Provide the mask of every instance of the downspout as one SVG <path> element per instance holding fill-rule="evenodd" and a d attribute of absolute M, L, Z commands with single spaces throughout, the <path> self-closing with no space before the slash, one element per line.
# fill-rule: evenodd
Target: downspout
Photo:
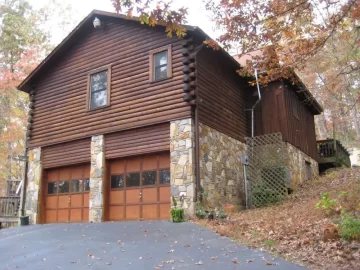
<path fill-rule="evenodd" d="M 256 81 L 258 93 L 258 99 L 252 107 L 251 110 L 251 136 L 253 139 L 254 135 L 254 110 L 257 105 L 261 100 L 260 86 L 259 86 L 257 70 L 256 67 L 254 70 Z"/>
<path fill-rule="evenodd" d="M 194 201 L 196 202 L 198 198 L 198 194 L 200 193 L 200 140 L 199 121 L 198 108 L 199 106 L 198 101 L 198 97 L 196 97 L 195 102 L 195 109 L 194 114 L 195 112 L 195 174 L 196 184 Z M 196 48 L 195 55 L 195 64 L 197 64 L 197 56 L 198 52 L 206 45 L 203 42 L 201 45 Z M 197 78 L 197 71 L 198 69 L 196 67 L 195 72 L 195 78 Z M 198 91 L 196 88 L 196 95 Z"/>
<path fill-rule="evenodd" d="M 21 188 L 20 208 L 20 214 L 21 216 L 25 216 L 25 203 L 26 195 L 27 179 L 28 161 L 28 147 L 27 136 L 25 136 L 25 147 L 24 156 L 25 160 L 24 173 L 23 182 Z"/>

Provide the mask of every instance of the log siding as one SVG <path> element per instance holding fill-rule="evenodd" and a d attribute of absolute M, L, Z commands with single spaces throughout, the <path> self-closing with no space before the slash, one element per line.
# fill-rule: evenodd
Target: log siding
<path fill-rule="evenodd" d="M 89 137 L 96 134 L 104 134 L 190 117 L 191 113 L 191 107 L 183 101 L 182 40 L 178 38 L 168 38 L 162 28 L 153 28 L 131 21 L 120 20 L 103 17 L 102 21 L 104 29 L 95 29 L 89 24 L 85 35 L 72 45 L 68 50 L 35 84 L 34 99 L 34 108 L 32 112 L 32 128 L 29 148 L 57 144 L 63 142 Z M 88 73 L 93 70 L 111 64 L 111 85 L 110 106 L 92 111 L 87 111 L 87 93 Z M 149 56 L 151 51 L 166 46 L 171 46 L 172 77 L 158 82 L 149 82 L 149 76 L 150 67 Z"/>
<path fill-rule="evenodd" d="M 199 121 L 213 128 L 238 140 L 244 142 L 246 136 L 250 136 L 250 128 L 248 114 L 245 110 L 247 109 L 250 89 L 246 80 L 240 77 L 236 72 L 239 67 L 224 57 L 219 51 L 215 51 L 207 48 L 204 48 L 198 52 L 196 60 L 197 71 L 196 86 L 199 115 Z"/>

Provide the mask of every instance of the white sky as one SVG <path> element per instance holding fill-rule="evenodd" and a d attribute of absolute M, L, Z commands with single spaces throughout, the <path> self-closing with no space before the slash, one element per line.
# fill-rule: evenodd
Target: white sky
<path fill-rule="evenodd" d="M 209 18 L 209 12 L 206 11 L 204 7 L 203 0 L 174 0 L 175 6 L 183 6 L 188 7 L 188 12 L 189 14 L 187 18 L 189 25 L 198 26 L 207 33 L 210 37 L 214 38 L 218 36 L 218 31 L 214 30 L 215 25 L 213 21 Z M 70 18 L 77 23 L 71 28 L 73 28 L 85 17 L 94 9 L 106 11 L 114 12 L 114 9 L 111 4 L 111 0 L 61 0 L 65 5 L 69 5 L 72 7 L 74 18 Z M 52 41 L 56 44 L 62 41 L 63 38 L 65 38 L 64 34 L 58 29 L 53 29 L 57 27 L 53 25 L 51 31 L 52 37 Z M 45 5 L 50 0 L 28 0 L 34 8 L 39 8 Z M 54 22 L 54 25 L 56 25 L 56 18 L 53 18 Z"/>

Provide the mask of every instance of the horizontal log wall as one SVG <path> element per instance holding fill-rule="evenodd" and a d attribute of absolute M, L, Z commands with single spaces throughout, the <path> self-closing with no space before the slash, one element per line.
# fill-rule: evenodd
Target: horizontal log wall
<path fill-rule="evenodd" d="M 130 130 L 114 133 L 105 135 L 105 156 L 107 159 L 123 157 L 133 155 L 163 151 L 168 151 L 170 148 L 170 123 L 156 125 Z"/>
<path fill-rule="evenodd" d="M 91 141 L 90 137 L 86 139 L 78 140 L 51 146 L 45 147 L 42 150 L 42 162 L 43 168 L 50 168 L 63 166 L 68 165 L 90 162 Z"/>
<path fill-rule="evenodd" d="M 196 85 L 199 110 L 199 121 L 211 127 L 240 141 L 244 141 L 244 137 L 249 136 L 250 133 L 249 114 L 244 110 L 247 109 L 249 97 L 251 93 L 247 82 L 236 73 L 238 66 L 229 59 L 225 58 L 223 54 L 218 51 L 214 51 L 213 49 L 203 48 L 197 55 L 196 59 L 197 71 Z"/>
<path fill-rule="evenodd" d="M 54 64 L 35 84 L 34 99 L 32 115 L 31 137 L 29 143 L 29 147 L 45 146 L 87 137 L 96 134 L 103 134 L 184 118 L 188 118 L 191 114 L 191 107 L 183 101 L 182 40 L 177 38 L 168 38 L 163 28 L 154 28 L 142 25 L 137 22 L 106 18 L 102 18 L 103 29 L 96 29 L 90 24 L 83 30 L 81 36 Z M 111 106 L 93 111 L 86 111 L 87 80 L 88 72 L 91 70 L 111 64 L 112 79 L 111 84 Z M 172 78 L 157 82 L 149 82 L 149 51 L 164 46 L 172 43 Z"/>

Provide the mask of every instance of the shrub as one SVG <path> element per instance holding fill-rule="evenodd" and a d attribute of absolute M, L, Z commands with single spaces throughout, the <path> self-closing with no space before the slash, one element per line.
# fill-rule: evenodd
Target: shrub
<path fill-rule="evenodd" d="M 360 240 L 360 220 L 353 216 L 347 213 L 343 212 L 341 215 L 340 228 L 340 233 L 341 237 L 345 240 Z"/>
<path fill-rule="evenodd" d="M 172 208 L 170 211 L 171 217 L 173 222 L 184 222 L 185 220 L 184 209 L 182 208 Z"/>
<path fill-rule="evenodd" d="M 282 193 L 281 195 L 277 190 L 272 188 L 263 181 L 260 181 L 252 190 L 252 202 L 255 207 L 263 207 L 280 201 L 283 197 Z"/>
<path fill-rule="evenodd" d="M 225 219 L 229 216 L 221 209 L 220 209 L 217 214 L 217 217 L 220 219 Z"/>
<path fill-rule="evenodd" d="M 321 200 L 320 200 L 316 203 L 315 208 L 318 209 L 324 210 L 327 215 L 333 214 L 335 212 L 337 200 L 335 199 L 329 199 L 329 194 L 330 193 L 326 192 L 321 195 Z"/>

